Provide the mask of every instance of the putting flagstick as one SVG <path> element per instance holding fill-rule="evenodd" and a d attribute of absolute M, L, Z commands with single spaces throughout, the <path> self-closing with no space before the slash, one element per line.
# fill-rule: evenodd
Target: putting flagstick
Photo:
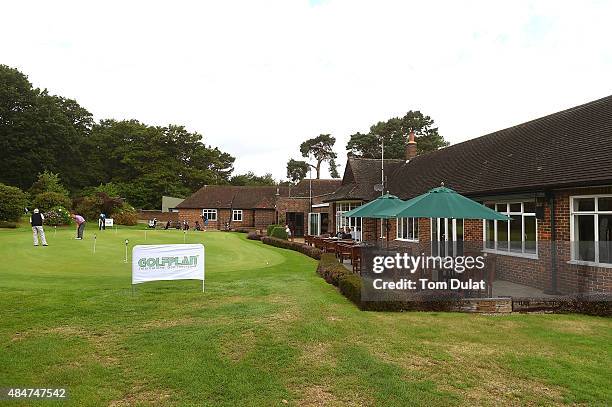
<path fill-rule="evenodd" d="M 127 263 L 128 261 L 128 244 L 129 242 L 127 238 L 125 241 L 125 258 L 124 263 Z"/>
<path fill-rule="evenodd" d="M 184 231 L 184 244 L 186 241 L 186 232 L 184 229 L 183 233 Z"/>
<path fill-rule="evenodd" d="M 56 237 L 57 227 L 58 226 L 54 226 L 54 239 Z"/>
<path fill-rule="evenodd" d="M 96 246 L 97 236 L 98 235 L 94 234 L 93 249 L 93 254 L 95 254 L 96 250 Z"/>
<path fill-rule="evenodd" d="M 145 241 L 147 240 L 147 230 L 145 229 L 144 233 Z"/>

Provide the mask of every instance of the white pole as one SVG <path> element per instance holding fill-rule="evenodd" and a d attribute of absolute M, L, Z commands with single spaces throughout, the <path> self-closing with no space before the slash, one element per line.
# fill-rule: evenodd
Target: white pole
<path fill-rule="evenodd" d="M 57 227 L 58 226 L 54 226 L 54 239 L 56 237 Z"/>
<path fill-rule="evenodd" d="M 128 244 L 129 242 L 127 238 L 125 241 L 125 258 L 124 263 L 127 263 L 128 261 Z"/>
<path fill-rule="evenodd" d="M 183 233 L 184 231 L 184 244 L 186 241 L 186 232 L 184 229 Z"/>
<path fill-rule="evenodd" d="M 384 136 L 381 136 L 381 146 L 382 144 L 381 151 L 381 187 L 382 185 L 381 192 L 381 196 L 385 195 L 384 194 L 385 183 L 384 182 Z M 380 223 L 381 227 L 381 241 L 382 241 L 384 237 L 383 226 L 383 220 L 382 218 Z"/>
<path fill-rule="evenodd" d="M 97 235 L 95 234 L 94 233 L 93 249 L 93 254 L 97 253 L 96 252 L 96 247 Z"/>

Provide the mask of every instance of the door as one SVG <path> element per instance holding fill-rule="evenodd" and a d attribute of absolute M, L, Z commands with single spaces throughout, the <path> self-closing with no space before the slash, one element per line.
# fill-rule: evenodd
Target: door
<path fill-rule="evenodd" d="M 458 256 L 463 255 L 463 246 L 464 236 L 463 227 L 464 223 L 463 219 L 433 218 L 431 220 L 431 227 L 432 255 L 444 257 L 445 256 Z"/>
<path fill-rule="evenodd" d="M 287 212 L 286 217 L 287 223 L 292 232 L 293 236 L 298 237 L 304 237 L 304 213 L 300 212 Z"/>
<path fill-rule="evenodd" d="M 309 213 L 309 225 L 308 234 L 314 236 L 319 236 L 321 233 L 321 214 L 319 213 Z"/>

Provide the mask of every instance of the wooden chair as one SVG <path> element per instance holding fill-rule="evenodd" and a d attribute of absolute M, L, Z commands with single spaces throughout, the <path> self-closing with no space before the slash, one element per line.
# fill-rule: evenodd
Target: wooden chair
<path fill-rule="evenodd" d="M 353 267 L 353 273 L 359 274 L 361 269 L 361 247 L 357 245 L 354 245 L 350 247 L 351 251 L 351 263 Z"/>
<path fill-rule="evenodd" d="M 350 259 L 352 263 L 352 245 L 344 243 L 337 243 L 336 246 L 336 252 L 337 256 L 339 259 L 340 263 L 343 263 L 345 257 Z"/>
<path fill-rule="evenodd" d="M 313 242 L 313 236 L 307 235 L 304 236 L 304 241 L 308 246 L 312 246 Z"/>
<path fill-rule="evenodd" d="M 336 247 L 336 243 L 333 241 L 323 240 L 324 251 L 328 253 L 337 253 Z"/>

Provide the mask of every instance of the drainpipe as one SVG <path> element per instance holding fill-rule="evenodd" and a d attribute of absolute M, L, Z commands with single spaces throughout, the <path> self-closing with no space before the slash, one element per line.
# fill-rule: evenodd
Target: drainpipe
<path fill-rule="evenodd" d="M 551 286 L 549 290 L 544 290 L 545 294 L 549 294 L 556 295 L 560 293 L 557 290 L 558 283 L 557 270 L 557 244 L 556 221 L 556 210 L 554 193 L 551 191 L 546 193 L 548 202 L 550 209 L 551 244 L 550 246 L 551 254 Z"/>

